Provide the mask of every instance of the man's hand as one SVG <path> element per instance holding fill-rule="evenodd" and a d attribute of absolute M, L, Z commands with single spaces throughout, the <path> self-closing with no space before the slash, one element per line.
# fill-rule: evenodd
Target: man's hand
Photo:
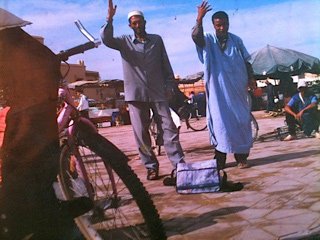
<path fill-rule="evenodd" d="M 207 1 L 203 1 L 200 6 L 197 6 L 198 10 L 198 14 L 197 19 L 198 24 L 202 24 L 202 20 L 206 14 L 208 12 L 212 10 L 211 6 L 209 5 Z"/>
<path fill-rule="evenodd" d="M 113 0 L 109 0 L 108 9 L 108 11 L 107 20 L 110 21 L 112 20 L 114 15 L 115 15 L 117 7 L 117 5 L 114 5 L 113 7 Z"/>
<path fill-rule="evenodd" d="M 167 101 L 169 102 L 173 99 L 175 94 L 174 93 L 174 89 L 171 87 L 167 87 L 165 92 Z"/>
<path fill-rule="evenodd" d="M 302 116 L 304 112 L 302 109 L 300 112 L 295 115 L 295 119 L 299 121 L 302 121 Z"/>

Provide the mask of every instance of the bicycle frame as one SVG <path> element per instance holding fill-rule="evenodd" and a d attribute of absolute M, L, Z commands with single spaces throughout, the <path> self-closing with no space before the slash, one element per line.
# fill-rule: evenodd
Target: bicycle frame
<path fill-rule="evenodd" d="M 89 178 L 87 173 L 78 148 L 76 136 L 79 129 L 79 124 L 80 122 L 93 131 L 97 133 L 97 130 L 93 123 L 88 119 L 81 117 L 79 113 L 75 107 L 69 90 L 68 90 L 66 86 L 59 88 L 58 96 L 63 100 L 64 104 L 63 108 L 59 113 L 57 118 L 59 134 L 61 135 L 63 132 L 63 138 L 65 138 L 67 143 L 72 151 L 73 155 L 76 157 L 75 162 L 76 167 L 76 171 L 82 175 L 80 176 L 84 181 L 89 196 L 92 200 L 94 195 L 93 190 L 90 185 Z M 102 43 L 95 38 L 87 31 L 78 19 L 75 23 L 80 32 L 89 40 L 89 42 L 72 48 L 64 51 L 60 51 L 57 55 L 61 61 L 66 61 L 70 56 L 78 54 L 90 49 L 97 47 Z M 112 187 L 116 195 L 116 189 L 111 167 L 107 166 L 106 168 L 112 182 Z"/>
<path fill-rule="evenodd" d="M 92 131 L 96 133 L 98 132 L 94 124 L 88 119 L 80 116 L 80 114 L 76 108 L 70 102 L 64 101 L 64 105 L 63 110 L 59 112 L 58 117 L 58 125 L 59 133 L 62 139 L 65 139 L 64 144 L 68 144 L 72 152 L 75 157 L 75 167 L 77 172 L 83 180 L 89 196 L 92 200 L 94 197 L 94 193 L 91 187 L 89 178 L 80 154 L 78 147 L 77 135 L 79 130 L 79 123 Z M 114 196 L 117 196 L 117 191 L 115 182 L 111 167 L 108 165 L 106 168 L 111 181 Z M 71 99 L 71 95 L 68 89 L 64 88 L 59 88 L 59 94 L 64 94 L 64 99 Z"/>

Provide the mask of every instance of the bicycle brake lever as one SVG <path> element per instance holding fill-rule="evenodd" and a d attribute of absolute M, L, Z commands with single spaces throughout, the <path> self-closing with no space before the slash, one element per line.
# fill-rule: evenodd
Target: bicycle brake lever
<path fill-rule="evenodd" d="M 95 38 L 88 32 L 79 19 L 74 22 L 77 27 L 82 34 L 90 41 L 92 42 L 96 42 L 97 39 Z"/>
<path fill-rule="evenodd" d="M 77 27 L 82 34 L 90 41 L 95 43 L 95 47 L 98 47 L 101 43 L 101 41 L 100 41 L 91 35 L 87 29 L 86 31 L 86 29 L 83 25 L 79 19 L 74 22 Z"/>

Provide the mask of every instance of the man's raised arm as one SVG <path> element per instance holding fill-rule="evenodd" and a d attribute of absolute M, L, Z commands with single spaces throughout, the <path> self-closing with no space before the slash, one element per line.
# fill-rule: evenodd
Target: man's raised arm
<path fill-rule="evenodd" d="M 198 13 L 196 21 L 196 25 L 193 27 L 192 32 L 192 38 L 195 44 L 199 46 L 199 47 L 203 47 L 205 46 L 205 42 L 204 38 L 202 22 L 204 17 L 206 14 L 208 12 L 212 10 L 211 6 L 209 5 L 207 1 L 203 1 L 200 6 L 196 7 L 198 8 Z"/>
<path fill-rule="evenodd" d="M 108 12 L 106 20 L 107 20 L 107 23 L 103 25 L 100 31 L 101 38 L 104 44 L 109 47 L 115 49 L 119 50 L 120 48 L 119 42 L 114 38 L 113 33 L 114 35 L 113 24 L 113 18 L 116 12 L 117 6 L 118 5 L 113 5 L 113 1 L 111 0 L 109 0 L 108 5 Z"/>

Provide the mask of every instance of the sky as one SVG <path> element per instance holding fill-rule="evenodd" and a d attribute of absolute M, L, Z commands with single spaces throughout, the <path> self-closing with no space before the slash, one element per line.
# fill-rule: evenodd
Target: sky
<path fill-rule="evenodd" d="M 267 45 L 292 49 L 320 58 L 320 0 L 217 0 L 209 2 L 213 9 L 204 19 L 204 31 L 213 32 L 211 21 L 211 15 L 216 11 L 222 10 L 228 13 L 230 22 L 229 31 L 241 37 L 249 53 L 259 50 Z M 114 18 L 114 35 L 119 36 L 125 34 L 131 34 L 132 30 L 128 26 L 127 13 L 132 10 L 143 10 L 147 23 L 146 28 L 147 32 L 159 34 L 163 38 L 170 61 L 175 74 L 184 77 L 202 71 L 203 67 L 198 60 L 194 44 L 191 38 L 191 30 L 194 25 L 197 14 L 197 7 L 202 0 L 114 0 L 114 4 L 118 5 L 116 14 Z M 26 1 L 18 0 L 0 0 L 0 7 L 5 9 L 23 19 L 34 23 L 23 28 L 29 34 L 44 37 L 45 45 L 56 53 L 86 42 L 87 40 L 76 28 L 74 21 L 79 19 L 92 35 L 100 40 L 100 28 L 105 22 L 108 4 L 108 0 L 30 0 Z M 69 58 L 68 63 L 76 63 L 80 60 L 84 60 L 87 70 L 99 72 L 102 80 L 123 79 L 121 58 L 119 52 L 108 48 L 102 44 L 97 48 Z"/>

